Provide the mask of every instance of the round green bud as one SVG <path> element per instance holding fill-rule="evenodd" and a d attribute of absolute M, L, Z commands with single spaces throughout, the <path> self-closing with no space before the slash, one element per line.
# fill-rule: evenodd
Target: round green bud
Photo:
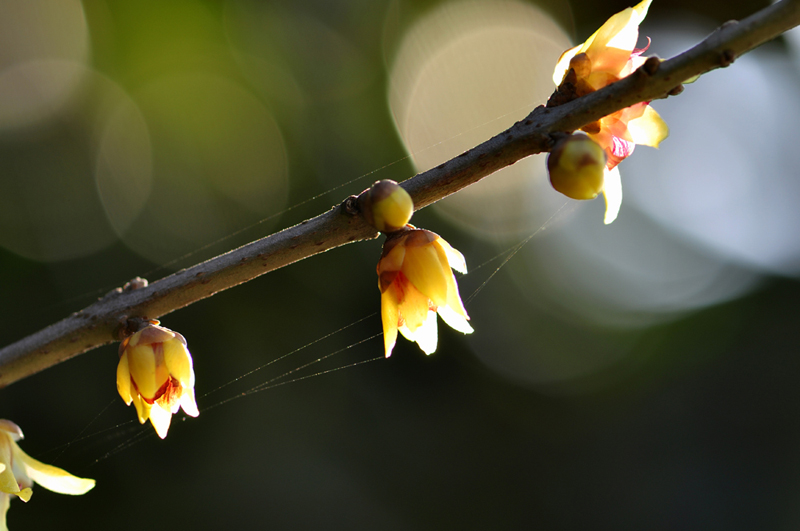
<path fill-rule="evenodd" d="M 603 189 L 606 163 L 606 154 L 600 145 L 589 137 L 582 134 L 576 134 L 568 137 L 558 143 L 548 156 L 547 163 L 551 184 L 555 190 L 573 199 L 582 200 L 594 199 Z"/>
<path fill-rule="evenodd" d="M 413 202 L 409 194 L 393 180 L 383 180 L 374 183 L 372 187 L 361 194 L 358 199 L 360 210 L 367 221 L 381 232 L 388 233 L 402 229 L 409 222 L 414 210 Z"/>

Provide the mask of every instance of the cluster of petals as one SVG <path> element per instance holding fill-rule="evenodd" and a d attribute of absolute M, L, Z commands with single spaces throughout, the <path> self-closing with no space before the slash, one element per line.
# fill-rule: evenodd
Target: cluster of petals
<path fill-rule="evenodd" d="M 556 65 L 553 77 L 555 84 L 560 87 L 565 83 L 571 83 L 576 98 L 604 87 L 629 75 L 646 61 L 641 55 L 646 49 L 635 49 L 639 34 L 639 25 L 646 16 L 651 0 L 644 0 L 634 7 L 626 9 L 614 15 L 582 44 L 564 52 Z M 584 131 L 603 148 L 607 156 L 607 166 L 603 192 L 607 204 L 605 222 L 610 223 L 616 218 L 622 199 L 622 189 L 617 164 L 632 153 L 636 144 L 657 147 L 668 135 L 668 126 L 646 101 L 616 112 L 584 127 Z"/>
<path fill-rule="evenodd" d="M 21 429 L 13 422 L 6 420 L 0 420 L 0 531 L 7 531 L 6 514 L 10 504 L 11 494 L 26 502 L 32 497 L 32 487 L 34 482 L 49 490 L 62 494 L 81 495 L 92 489 L 95 485 L 95 481 L 74 476 L 59 468 L 42 463 L 26 454 L 16 443 L 24 437 Z"/>
<path fill-rule="evenodd" d="M 428 355 L 435 351 L 438 343 L 437 314 L 452 328 L 466 334 L 473 331 L 468 322 L 469 318 L 463 305 L 452 269 L 466 274 L 466 263 L 463 255 L 452 247 L 443 239 L 433 232 L 409 227 L 393 234 L 385 242 L 382 255 L 377 267 L 381 297 L 381 311 L 384 337 L 385 355 L 389 357 L 396 342 L 398 331 L 409 340 L 416 343 Z"/>
<path fill-rule="evenodd" d="M 120 360 L 117 371 L 117 388 L 120 395 L 127 405 L 134 404 L 141 424 L 149 419 L 156 432 L 162 439 L 166 437 L 170 424 L 172 414 L 177 413 L 180 408 L 188 415 L 195 417 L 199 414 L 195 399 L 194 390 L 195 378 L 191 356 L 187 348 L 186 341 L 182 335 L 166 328 L 154 324 L 150 324 L 123 341 L 120 346 Z"/>

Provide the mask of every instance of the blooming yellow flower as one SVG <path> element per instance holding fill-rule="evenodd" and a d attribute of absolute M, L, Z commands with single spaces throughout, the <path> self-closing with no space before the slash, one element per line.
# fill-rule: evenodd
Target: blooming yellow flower
<path fill-rule="evenodd" d="M 127 405 L 134 403 L 141 424 L 149 418 L 159 437 L 166 438 L 172 415 L 182 408 L 185 413 L 194 417 L 199 415 L 194 393 L 195 378 L 191 356 L 186 346 L 186 341 L 182 335 L 163 327 L 151 324 L 124 340 L 120 346 L 120 360 L 117 371 L 117 388 L 120 395 Z"/>
<path fill-rule="evenodd" d="M 468 317 L 458 292 L 458 288 L 451 268 L 463 273 L 467 273 L 465 260 L 462 254 L 433 232 L 414 228 L 409 225 L 407 229 L 386 240 L 377 269 L 381 294 L 381 310 L 386 358 L 390 356 L 396 341 L 398 329 L 408 340 L 417 343 L 426 354 L 431 354 L 436 350 L 438 339 L 436 316 L 437 312 L 449 326 L 465 334 L 474 332 L 467 321 Z"/>
<path fill-rule="evenodd" d="M 0 420 L 0 531 L 7 531 L 6 520 L 6 515 L 10 502 L 10 495 L 14 495 L 26 502 L 31 498 L 33 482 L 37 483 L 49 490 L 64 494 L 78 495 L 86 493 L 95 486 L 95 481 L 91 479 L 78 478 L 59 468 L 42 463 L 28 456 L 16 443 L 24 437 L 21 429 L 13 422 L 6 420 Z"/>
<path fill-rule="evenodd" d="M 652 0 L 645 0 L 635 6 L 614 15 L 582 44 L 563 53 L 556 66 L 552 80 L 560 87 L 566 83 L 571 83 L 574 97 L 579 97 L 604 87 L 629 75 L 646 61 L 641 55 L 646 49 L 635 49 L 639 34 L 638 27 L 646 15 Z M 668 127 L 655 110 L 645 101 L 614 113 L 584 127 L 584 131 L 604 149 L 607 155 L 607 168 L 603 192 L 607 203 L 605 223 L 610 223 L 616 218 L 622 198 L 622 193 L 617 164 L 632 153 L 636 144 L 658 147 L 659 143 L 668 136 Z"/>

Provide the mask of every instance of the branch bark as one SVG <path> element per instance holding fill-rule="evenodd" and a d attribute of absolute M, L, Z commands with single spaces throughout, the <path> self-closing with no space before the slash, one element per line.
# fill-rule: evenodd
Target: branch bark
<path fill-rule="evenodd" d="M 113 291 L 86 308 L 38 332 L 0 350 L 0 388 L 86 351 L 117 340 L 119 331 L 130 317 L 156 318 L 271 271 L 347 243 L 377 237 L 377 232 L 362 219 L 351 197 L 345 202 L 312 219 L 141 287 L 133 283 Z M 740 22 L 728 22 L 694 47 L 666 61 L 651 58 L 642 68 L 620 81 L 586 96 L 553 108 L 537 107 L 524 119 L 498 135 L 431 170 L 421 173 L 401 184 L 413 198 L 417 211 L 525 157 L 550 150 L 556 138 L 638 102 L 663 98 L 676 93 L 682 82 L 693 77 L 730 64 L 738 57 L 800 24 L 800 0 L 783 0 Z"/>

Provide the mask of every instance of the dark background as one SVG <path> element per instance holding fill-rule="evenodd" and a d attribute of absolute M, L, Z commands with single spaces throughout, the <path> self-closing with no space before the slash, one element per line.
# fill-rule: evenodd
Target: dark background
<path fill-rule="evenodd" d="M 770 269 L 711 252 L 717 260 L 751 279 L 730 297 L 661 312 L 629 309 L 618 323 L 587 311 L 578 284 L 556 282 L 528 261 L 560 234 L 545 232 L 492 277 L 503 260 L 488 261 L 528 235 L 477 236 L 430 208 L 417 214 L 412 222 L 438 232 L 465 254 L 472 273 L 458 280 L 465 300 L 491 278 L 467 306 L 476 333 L 464 337 L 441 324 L 439 350 L 429 357 L 400 337 L 392 357 L 222 402 L 297 367 L 346 347 L 350 348 L 274 383 L 381 356 L 380 337 L 356 344 L 380 332 L 375 271 L 381 241 L 346 246 L 287 267 L 164 317 L 161 324 L 184 334 L 194 355 L 200 416 L 194 420 L 177 413 L 166 441 L 138 422 L 115 392 L 117 345 L 102 347 L 7 387 L 0 395 L 0 416 L 17 422 L 27 435 L 21 446 L 32 456 L 98 482 L 95 489 L 81 498 L 56 495 L 38 486 L 30 503 L 11 502 L 10 529 L 189 529 L 228 528 L 325 529 L 796 529 L 800 521 L 800 422 L 797 262 Z M 93 92 L 25 123 L 0 124 L 0 229 L 5 235 L 0 243 L 0 345 L 11 343 L 62 318 L 137 275 L 154 280 L 323 211 L 380 178 L 404 180 L 415 173 L 386 103 L 389 60 L 383 33 L 388 26 L 400 33 L 440 4 L 421 1 L 136 2 L 88 0 L 83 3 L 89 45 L 83 64 L 138 104 L 151 130 L 153 177 L 145 209 L 128 217 L 105 213 L 94 182 L 98 144 L 91 110 L 103 107 Z M 763 8 L 763 2 L 655 1 L 647 22 L 699 15 L 715 25 Z M 552 2 L 541 5 L 579 43 L 626 2 Z M 179 82 L 201 91 L 158 96 L 158 80 L 185 74 L 226 80 L 215 99 L 206 100 L 215 82 Z M 246 373 L 363 318 L 360 322 L 252 374 Z M 573 216 L 573 223 L 600 226 L 602 205 L 591 204 L 591 216 Z M 40 44 L 61 27 L 58 19 L 29 38 Z M 690 88 L 674 105 L 702 106 Z M 284 148 L 259 147 L 279 129 Z M 227 94 L 247 93 L 246 105 L 230 107 Z M 275 128 L 262 131 L 258 113 L 273 117 Z M 134 154 L 122 164 L 135 176 L 140 160 Z M 618 221 L 604 230 L 625 230 L 626 203 Z M 789 54 L 782 40 L 769 48 L 777 57 Z M 56 4 L 41 2 L 31 25 Z M 754 116 L 746 116 L 741 126 L 759 130 Z M 723 78 L 738 69 L 736 65 L 709 75 Z M 53 46 L 40 53 L 57 54 L 68 46 Z M 250 228 L 205 248 L 200 248 L 245 227 Z M 181 187 L 195 178 L 207 188 Z M 229 180 L 239 186 L 233 195 L 223 188 Z M 795 180 L 797 168 L 775 179 Z M 515 359 L 506 366 L 486 359 Z"/>

